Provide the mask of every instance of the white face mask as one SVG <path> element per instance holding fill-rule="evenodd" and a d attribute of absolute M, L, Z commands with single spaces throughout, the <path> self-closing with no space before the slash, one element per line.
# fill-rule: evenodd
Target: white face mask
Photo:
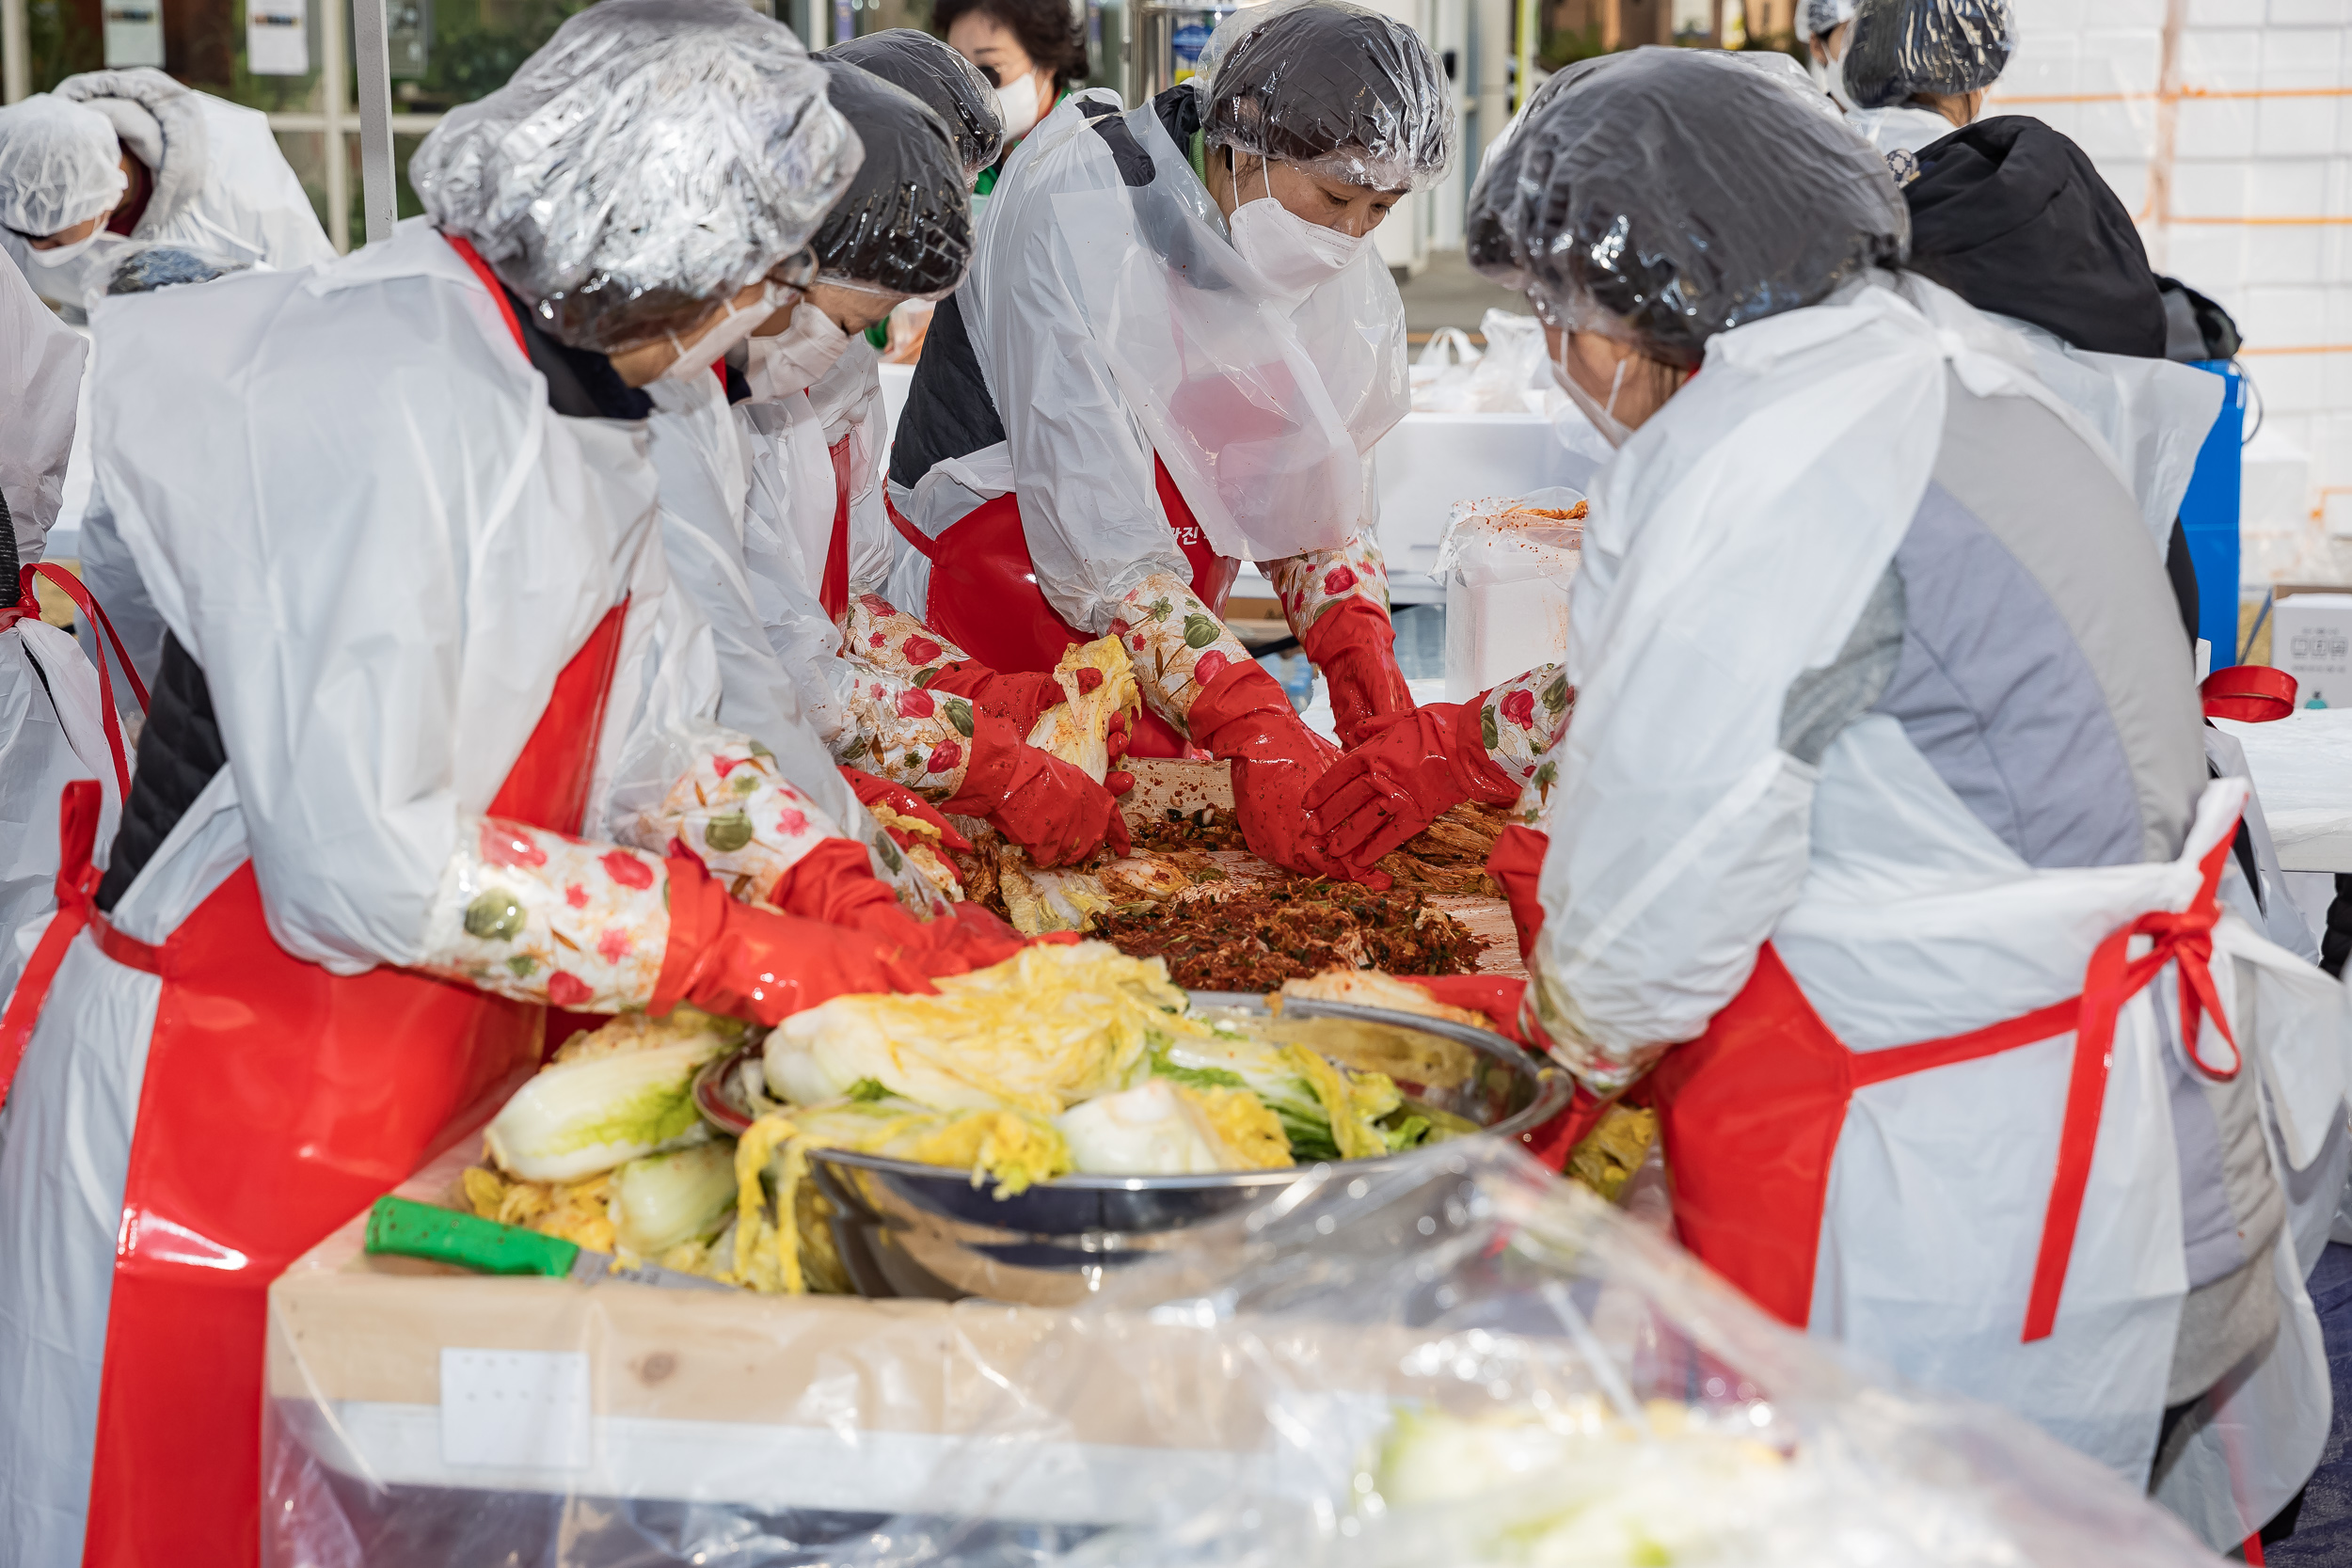
<path fill-rule="evenodd" d="M 996 88 L 995 93 L 997 110 L 1003 125 L 1005 141 L 1008 145 L 1027 133 L 1042 116 L 1043 105 L 1034 72 L 1025 74 L 1009 87 Z"/>
<path fill-rule="evenodd" d="M 1552 366 L 1555 381 L 1569 400 L 1612 448 L 1621 448 L 1632 434 L 1631 429 L 1614 417 L 1613 408 L 1622 389 L 1629 359 L 1621 359 L 1617 362 L 1607 403 L 1598 402 L 1571 376 L 1564 366 L 1556 362 Z"/>
<path fill-rule="evenodd" d="M 1266 196 L 1238 205 L 1230 224 L 1235 250 L 1283 294 L 1302 296 L 1353 262 L 1370 241 L 1371 235 L 1351 236 L 1296 216 L 1271 196 L 1269 174 Z"/>
<path fill-rule="evenodd" d="M 765 396 L 784 396 L 805 389 L 822 379 L 850 346 L 850 335 L 823 311 L 805 302 L 794 311 L 787 331 L 770 338 L 754 340 L 751 345 L 750 376 Z"/>
<path fill-rule="evenodd" d="M 25 250 L 31 261 L 37 265 L 48 268 L 60 267 L 72 261 L 93 246 L 105 231 L 103 228 L 97 228 L 81 240 L 70 244 L 44 248 L 35 248 L 27 245 Z"/>
<path fill-rule="evenodd" d="M 669 340 L 677 349 L 677 356 L 656 379 L 684 381 L 709 372 L 711 366 L 744 341 L 771 314 L 792 297 L 792 291 L 771 281 L 765 284 L 759 296 L 747 305 L 732 305 L 727 311 L 689 343 L 680 341 L 673 333 Z"/>
<path fill-rule="evenodd" d="M 1861 107 L 1853 99 L 1849 91 L 1844 72 L 1845 55 L 1835 54 L 1830 56 L 1824 71 L 1824 89 L 1842 110 L 1850 114 L 1861 112 Z"/>

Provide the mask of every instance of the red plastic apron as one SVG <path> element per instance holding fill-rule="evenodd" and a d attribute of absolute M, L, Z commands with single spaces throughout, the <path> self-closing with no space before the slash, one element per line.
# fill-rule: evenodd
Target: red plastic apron
<path fill-rule="evenodd" d="M 851 436 L 846 434 L 828 450 L 835 484 L 836 506 L 819 588 L 819 602 L 827 615 L 837 622 L 848 607 L 850 538 Z"/>
<path fill-rule="evenodd" d="M 536 1067 L 545 1009 L 389 967 L 345 978 L 288 956 L 269 935 L 251 863 L 242 866 L 158 945 L 121 934 L 90 906 L 98 877 L 88 863 L 96 820 L 89 785 L 76 784 L 62 805 L 68 837 L 58 880 L 60 909 L 0 1028 L 0 1062 L 10 1073 L 72 931 L 87 922 L 107 957 L 162 979 L 127 1175 L 107 1328 L 84 1561 L 92 1568 L 231 1568 L 259 1560 L 260 1433 L 267 1285 L 297 1257 L 419 1168 Z M 579 832 L 626 616 L 627 600 L 610 610 L 561 672 L 548 705 L 487 813 L 556 832 Z M 451 242 L 480 273 L 471 247 Z"/>
<path fill-rule="evenodd" d="M 1039 587 L 1014 493 L 986 500 L 932 541 L 891 507 L 891 518 L 903 538 L 932 563 L 925 622 L 982 664 L 1001 672 L 1051 671 L 1068 646 L 1094 640 L 1072 627 L 1056 613 Z M 1220 617 L 1240 564 L 1215 552 L 1164 465 L 1154 458 L 1157 495 L 1190 568 L 1190 587 Z M 1187 743 L 1147 707 L 1137 717 L 1129 755 L 1178 757 L 1188 754 Z"/>
<path fill-rule="evenodd" d="M 1684 1244 L 1781 1320 L 1800 1328 L 1807 1323 L 1831 1166 L 1849 1102 L 1855 1090 L 1929 1069 L 1984 1057 L 2074 1032 L 2074 1045 L 2056 1167 L 2028 1300 L 2021 1305 L 2022 1339 L 2031 1342 L 2052 1332 L 2091 1168 L 2119 1010 L 2170 963 L 2177 964 L 2184 1033 L 2193 1042 L 2205 1014 L 2233 1053 L 2227 1072 L 2199 1068 L 2223 1081 L 2238 1071 L 2237 1050 L 2209 972 L 2218 879 L 2232 848 L 2227 832 L 2201 863 L 2203 884 L 2186 912 L 2153 911 L 2110 934 L 2093 953 L 2080 995 L 1966 1034 L 1884 1050 L 1851 1052 L 1821 1021 L 1770 944 L 1763 948 L 1750 981 L 1697 1040 L 1670 1051 L 1647 1081 L 1661 1117 L 1677 1230 Z M 2140 935 L 2153 940 L 2145 956 L 2127 958 L 2130 941 Z"/>

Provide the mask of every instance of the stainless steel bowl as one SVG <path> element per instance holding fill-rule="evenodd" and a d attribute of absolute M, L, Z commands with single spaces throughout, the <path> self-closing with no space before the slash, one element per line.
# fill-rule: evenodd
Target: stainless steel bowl
<path fill-rule="evenodd" d="M 1304 1172 L 1295 1168 L 1207 1175 L 1157 1177 L 1065 1176 L 1002 1199 L 963 1171 L 834 1149 L 809 1154 L 810 1180 L 822 1200 L 834 1250 L 851 1289 L 866 1297 L 984 1298 L 1029 1305 L 1068 1306 L 1100 1288 L 1106 1271 L 1184 1244 L 1188 1228 L 1276 1200 Z M 1496 1033 L 1453 1022 L 1352 1005 L 1291 1000 L 1282 1008 L 1280 1020 L 1351 1019 L 1469 1048 L 1459 1083 L 1401 1085 L 1411 1099 L 1476 1123 L 1479 1137 L 1513 1138 L 1542 1124 L 1565 1107 L 1573 1088 L 1566 1076 Z M 729 1082 L 742 1069 L 732 1060 L 714 1065 L 696 1085 L 698 1104 L 723 1130 L 739 1131 L 745 1119 Z M 1195 1006 L 1267 1017 L 1263 996 L 1195 991 Z M 1339 1163 L 1345 1168 L 1392 1168 L 1432 1156 L 1434 1146 L 1379 1159 Z"/>

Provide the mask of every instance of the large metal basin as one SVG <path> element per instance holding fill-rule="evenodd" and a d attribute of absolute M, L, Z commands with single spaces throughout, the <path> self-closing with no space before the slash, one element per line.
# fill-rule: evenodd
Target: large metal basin
<path fill-rule="evenodd" d="M 1000 1200 L 990 1184 L 974 1185 L 967 1172 L 833 1148 L 809 1154 L 810 1178 L 824 1201 L 833 1247 L 852 1288 L 866 1297 L 984 1298 L 1030 1305 L 1069 1305 L 1100 1288 L 1107 1271 L 1185 1244 L 1189 1228 L 1277 1199 L 1306 1172 L 1301 1168 L 1175 1177 L 1065 1176 Z M 1356 1020 L 1454 1042 L 1465 1072 L 1458 1083 L 1417 1085 L 1399 1080 L 1408 1096 L 1480 1125 L 1476 1137 L 1514 1138 L 1549 1119 L 1567 1104 L 1572 1086 L 1565 1074 L 1488 1030 L 1376 1008 L 1292 1000 L 1281 1008 L 1281 1023 L 1318 1019 Z M 1267 1016 L 1265 1000 L 1256 995 L 1195 992 L 1195 1006 Z M 1443 1155 L 1435 1146 L 1385 1158 L 1338 1163 L 1339 1169 L 1387 1168 Z"/>

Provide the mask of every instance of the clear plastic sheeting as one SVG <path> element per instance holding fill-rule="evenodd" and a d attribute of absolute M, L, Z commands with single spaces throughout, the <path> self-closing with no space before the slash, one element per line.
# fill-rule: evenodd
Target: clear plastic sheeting
<path fill-rule="evenodd" d="M 1548 80 L 1484 161 L 1467 215 L 1467 248 L 1473 267 L 1506 286 L 1522 290 L 1553 325 L 1612 336 L 1667 364 L 1696 366 L 1712 334 L 1822 300 L 1843 281 L 1870 267 L 1898 264 L 1908 246 L 1909 216 L 1883 162 L 1844 128 L 1832 106 L 1781 69 L 1759 69 L 1730 54 L 1646 47 L 1578 64 Z M 1724 148 L 1772 147 L 1773 154 L 1741 172 L 1736 200 L 1722 198 Z"/>
<path fill-rule="evenodd" d="M 491 1561 L 524 1568 L 633 1568 L 670 1563 L 856 1568 L 1376 1564 L 1396 1568 L 1530 1563 L 1949 1568 L 2187 1568 L 2212 1559 L 2170 1516 L 2091 1463 L 2001 1411 L 1899 1391 L 1772 1321 L 1660 1237 L 1510 1149 L 1466 1148 L 1301 1180 L 1279 1201 L 1205 1232 L 1200 1246 L 1106 1275 L 1099 1305 L 1069 1312 L 964 1303 L 799 1300 L 425 1273 L 357 1259 L 357 1222 L 283 1276 L 272 1291 L 263 1560 L 276 1568 Z"/>
<path fill-rule="evenodd" d="M 468 237 L 501 277 L 532 304 L 551 333 L 574 347 L 607 351 L 699 326 L 710 304 L 755 281 L 805 244 L 858 166 L 858 139 L 825 101 L 825 76 L 788 29 L 733 0 L 607 0 L 571 19 L 493 95 L 450 112 L 426 138 L 410 164 L 411 182 L 437 227 Z"/>
<path fill-rule="evenodd" d="M 0 108 L 0 225 L 24 238 L 45 238 L 110 211 L 127 185 L 116 133 L 107 119 L 96 111 L 46 92 Z"/>
<path fill-rule="evenodd" d="M 2009 0 L 1863 0 L 1856 9 L 1842 65 L 1847 90 L 1856 104 L 1867 109 L 1904 104 L 1920 94 L 1958 96 L 1990 87 L 2005 70 L 2012 50 L 2014 21 Z"/>
<path fill-rule="evenodd" d="M 820 279 L 851 287 L 937 300 L 959 286 L 971 261 L 974 230 L 969 191 L 952 134 L 941 118 L 912 94 L 848 61 L 827 58 L 828 99 L 849 121 L 864 150 L 863 162 L 814 238 Z"/>
<path fill-rule="evenodd" d="M 1004 130 L 996 108 L 996 92 L 974 64 L 943 41 L 917 29 L 898 27 L 860 36 L 819 52 L 815 58 L 854 64 L 920 99 L 944 120 L 954 137 L 968 184 L 996 161 L 1003 149 Z"/>
<path fill-rule="evenodd" d="M 1821 38 L 1842 24 L 1852 20 L 1857 11 L 1857 0 L 1803 0 L 1799 14 L 1798 31 L 1801 41 Z"/>
<path fill-rule="evenodd" d="M 1203 90 L 1202 134 L 1207 143 L 1297 166 L 1357 186 L 1391 191 L 1424 188 L 1443 176 L 1454 155 L 1456 132 L 1451 91 L 1443 71 L 1421 35 L 1407 24 L 1340 0 L 1243 6 L 1220 22 L 1198 61 L 1198 79 Z"/>

